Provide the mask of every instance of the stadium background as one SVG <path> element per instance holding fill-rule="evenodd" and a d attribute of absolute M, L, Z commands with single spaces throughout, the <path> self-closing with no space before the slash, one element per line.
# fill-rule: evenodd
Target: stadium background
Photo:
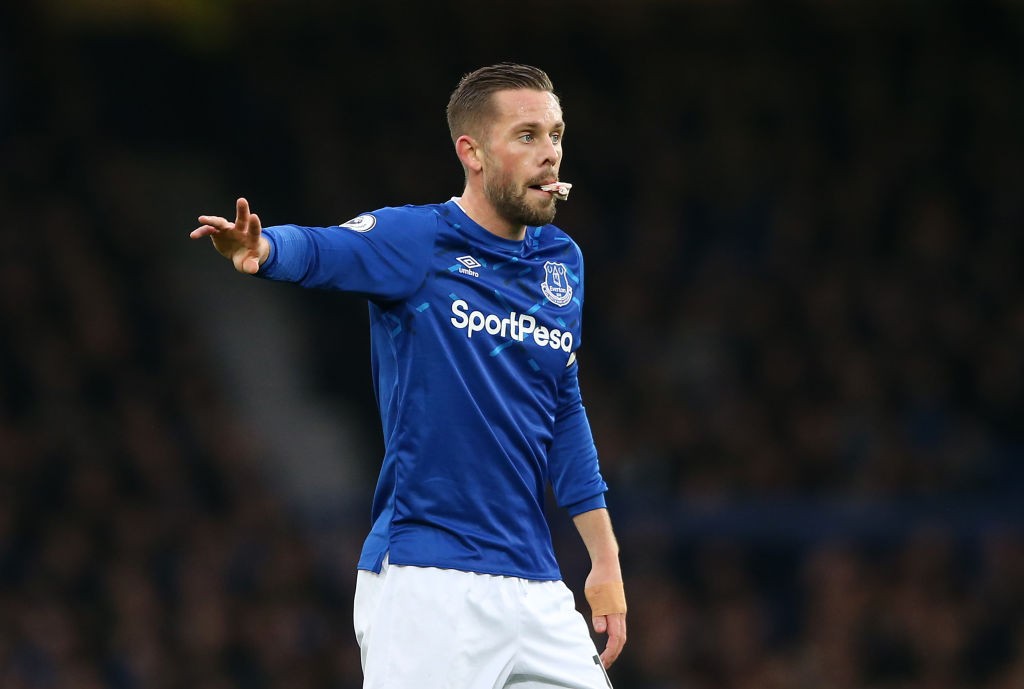
<path fill-rule="evenodd" d="M 470 3 L 44 0 L 0 9 L 0 685 L 6 688 L 355 689 L 360 676 L 350 621 L 352 567 L 365 528 L 380 446 L 368 371 L 364 305 L 357 300 L 240 278 L 209 247 L 186 239 L 200 212 L 230 214 L 234 197 L 245 194 L 266 223 L 334 224 L 381 205 L 443 201 L 462 187 L 443 121 L 444 104 L 457 76 L 481 64 L 510 58 L 546 67 L 562 95 L 568 127 L 563 178 L 576 184 L 558 219 L 583 245 L 589 271 L 581 381 L 609 482 L 630 596 L 630 643 L 611 675 L 621 689 L 875 689 L 1018 688 L 1024 685 L 1024 467 L 1022 463 L 1024 143 L 1024 7 L 1018 2 L 691 1 Z M 570 526 L 556 513 L 553 524 L 568 584 L 580 590 L 587 559 Z"/>

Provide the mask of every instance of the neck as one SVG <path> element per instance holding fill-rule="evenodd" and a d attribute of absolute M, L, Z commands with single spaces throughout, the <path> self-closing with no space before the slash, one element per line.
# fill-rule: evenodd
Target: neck
<path fill-rule="evenodd" d="M 475 222 L 489 232 L 503 239 L 520 241 L 525 238 L 525 226 L 513 224 L 501 217 L 487 200 L 482 193 L 467 186 L 461 197 L 455 198 L 461 209 Z"/>

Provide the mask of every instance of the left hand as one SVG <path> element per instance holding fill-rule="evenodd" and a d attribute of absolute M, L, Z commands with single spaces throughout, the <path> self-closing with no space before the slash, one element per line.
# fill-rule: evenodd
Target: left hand
<path fill-rule="evenodd" d="M 600 655 L 601 661 L 606 669 L 611 667 L 623 649 L 627 638 L 626 629 L 626 613 L 616 613 L 607 615 L 592 617 L 593 630 L 600 634 L 607 633 L 607 641 L 605 649 Z"/>

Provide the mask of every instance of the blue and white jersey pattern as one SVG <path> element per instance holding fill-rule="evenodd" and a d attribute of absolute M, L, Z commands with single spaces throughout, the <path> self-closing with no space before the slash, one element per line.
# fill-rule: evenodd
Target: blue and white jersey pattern
<path fill-rule="evenodd" d="M 523 241 L 501 239 L 470 220 L 454 199 L 444 204 L 384 208 L 331 228 L 311 228 L 289 225 L 265 228 L 272 252 L 259 273 L 262 277 L 365 295 L 370 305 L 372 372 L 384 430 L 385 453 L 372 507 L 372 525 L 358 567 L 377 572 L 386 553 L 393 564 L 438 567 L 540 580 L 560 579 L 544 511 L 545 494 L 549 483 L 557 503 L 573 515 L 605 506 L 605 486 L 578 384 L 576 351 L 580 344 L 584 289 L 582 256 L 577 245 L 556 226 L 529 227 Z"/>

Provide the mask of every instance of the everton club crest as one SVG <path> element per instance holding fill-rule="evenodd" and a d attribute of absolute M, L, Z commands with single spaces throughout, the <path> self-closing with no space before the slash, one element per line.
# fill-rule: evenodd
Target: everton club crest
<path fill-rule="evenodd" d="M 567 270 L 564 264 L 550 261 L 544 264 L 545 278 L 541 285 L 544 296 L 553 304 L 560 307 L 566 306 L 572 300 L 573 290 L 568 279 Z"/>

